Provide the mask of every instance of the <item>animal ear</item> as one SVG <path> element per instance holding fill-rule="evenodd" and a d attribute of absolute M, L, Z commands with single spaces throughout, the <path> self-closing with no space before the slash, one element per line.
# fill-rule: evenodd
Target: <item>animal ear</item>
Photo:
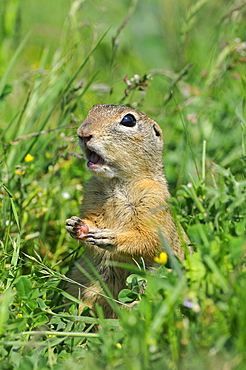
<path fill-rule="evenodd" d="M 153 129 L 154 134 L 155 136 L 160 138 L 161 140 L 162 138 L 162 131 L 160 127 L 155 122 L 152 127 Z"/>

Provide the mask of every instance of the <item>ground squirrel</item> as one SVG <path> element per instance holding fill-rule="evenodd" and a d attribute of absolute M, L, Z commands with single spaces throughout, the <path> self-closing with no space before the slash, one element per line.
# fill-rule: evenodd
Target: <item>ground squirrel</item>
<path fill-rule="evenodd" d="M 181 261 L 184 257 L 184 253 L 176 226 L 169 210 L 167 201 L 170 196 L 164 171 L 162 157 L 163 144 L 162 131 L 158 124 L 143 113 L 127 106 L 105 105 L 96 105 L 91 108 L 86 118 L 78 129 L 79 144 L 87 160 L 87 167 L 94 176 L 87 182 L 84 188 L 81 219 L 74 216 L 66 221 L 66 227 L 73 238 L 81 240 L 85 248 L 85 259 L 81 258 L 78 262 L 89 274 L 93 274 L 87 262 L 91 262 L 107 286 L 116 300 L 119 292 L 125 287 L 126 278 L 130 273 L 126 270 L 108 264 L 108 261 L 119 261 L 133 264 L 133 260 L 138 261 L 143 258 L 147 268 L 153 266 L 155 257 L 163 250 L 158 237 L 158 228 L 162 230 L 173 252 Z M 114 317 L 113 312 L 103 297 L 96 292 L 102 292 L 99 282 L 93 283 L 75 266 L 71 273 L 71 278 L 89 289 L 81 289 L 77 284 L 70 284 L 67 290 L 72 296 L 80 297 L 83 304 L 93 308 L 97 301 L 103 308 L 105 317 Z M 187 235 L 182 230 L 183 238 L 188 243 Z"/>

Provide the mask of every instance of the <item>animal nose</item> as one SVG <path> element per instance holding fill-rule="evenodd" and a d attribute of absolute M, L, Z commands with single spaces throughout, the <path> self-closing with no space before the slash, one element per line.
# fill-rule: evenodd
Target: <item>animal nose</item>
<path fill-rule="evenodd" d="M 90 134 L 88 129 L 84 126 L 85 127 L 81 126 L 80 126 L 77 131 L 78 136 L 82 141 L 86 143 L 93 137 L 92 134 Z"/>

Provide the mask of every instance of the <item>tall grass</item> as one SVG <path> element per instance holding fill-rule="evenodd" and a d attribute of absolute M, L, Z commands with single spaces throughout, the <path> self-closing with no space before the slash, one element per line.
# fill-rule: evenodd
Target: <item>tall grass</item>
<path fill-rule="evenodd" d="M 233 1 L 153 1 L 92 2 L 81 1 L 39 2 L 7 0 L 1 3 L 0 62 L 0 101 L 1 137 L 0 162 L 1 170 L 0 217 L 0 360 L 2 369 L 79 369 L 83 368 L 158 369 L 201 369 L 206 368 L 241 369 L 245 367 L 246 326 L 245 227 L 246 180 L 245 159 L 245 3 Z M 172 269 L 160 263 L 155 276 L 146 272 L 143 265 L 136 268 L 135 274 L 127 280 L 127 289 L 118 297 L 126 306 L 131 300 L 136 303 L 131 311 L 120 309 L 119 320 L 105 320 L 99 306 L 97 317 L 88 316 L 88 310 L 78 315 L 78 302 L 74 297 L 69 311 L 64 311 L 66 293 L 64 289 L 70 264 L 83 252 L 66 233 L 63 221 L 73 214 L 79 214 L 83 183 L 88 178 L 76 140 L 76 129 L 91 105 L 100 103 L 129 104 L 156 119 L 163 129 L 165 142 L 164 163 L 172 197 L 170 204 L 174 217 L 181 222 L 193 243 L 195 253 L 182 264 L 169 258 Z M 99 328 L 96 332 L 89 331 L 95 325 Z M 142 295 L 142 284 L 147 287 Z"/>

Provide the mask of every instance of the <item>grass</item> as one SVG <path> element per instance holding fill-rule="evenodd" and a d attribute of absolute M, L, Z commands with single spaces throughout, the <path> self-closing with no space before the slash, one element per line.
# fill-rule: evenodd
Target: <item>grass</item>
<path fill-rule="evenodd" d="M 115 4 L 107 0 L 102 4 L 96 0 L 93 6 L 89 2 L 79 1 L 42 2 L 42 8 L 38 2 L 8 0 L 1 5 L 0 60 L 0 141 L 1 184 L 0 197 L 0 353 L 1 369 L 86 369 L 93 368 L 114 369 L 245 369 L 246 326 L 245 215 L 246 192 L 245 141 L 245 2 L 199 0 L 166 2 L 159 0 L 152 2 L 123 1 Z M 90 107 L 96 103 L 129 104 L 153 117 L 163 128 L 165 141 L 164 162 L 172 196 L 170 205 L 175 218 L 181 222 L 193 243 L 195 253 L 182 264 L 169 257 L 172 270 L 160 262 L 156 275 L 150 275 L 140 265 L 127 282 L 127 290 L 119 296 L 123 304 L 135 299 L 136 304 L 131 311 L 121 309 L 119 320 L 105 320 L 99 307 L 97 317 L 89 317 L 86 311 L 79 317 L 76 298 L 68 312 L 64 310 L 65 284 L 69 267 L 82 252 L 65 231 L 64 220 L 73 214 L 79 214 L 83 185 L 89 175 L 85 170 L 76 139 L 76 129 Z M 140 295 L 140 286 L 147 283 L 145 293 Z M 90 332 L 90 328 L 99 324 L 98 332 Z"/>

